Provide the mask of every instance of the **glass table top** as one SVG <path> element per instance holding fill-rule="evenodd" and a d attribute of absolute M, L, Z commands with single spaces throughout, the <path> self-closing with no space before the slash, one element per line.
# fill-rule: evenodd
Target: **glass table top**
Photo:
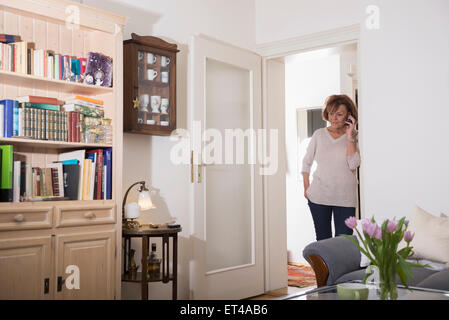
<path fill-rule="evenodd" d="M 449 291 L 443 291 L 424 288 L 412 287 L 408 289 L 401 285 L 398 285 L 398 300 L 449 300 Z M 337 285 L 333 285 L 314 289 L 304 293 L 298 294 L 293 294 L 285 298 L 285 300 L 341 300 L 337 294 Z M 380 292 L 374 284 L 366 284 L 369 290 L 368 300 L 380 300 Z M 352 283 L 361 283 L 361 281 L 349 281 Z"/>

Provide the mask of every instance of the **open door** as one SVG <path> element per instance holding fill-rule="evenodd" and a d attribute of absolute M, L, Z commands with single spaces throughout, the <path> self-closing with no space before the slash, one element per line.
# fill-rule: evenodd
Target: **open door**
<path fill-rule="evenodd" d="M 257 132 L 262 128 L 261 103 L 261 57 L 255 53 L 202 36 L 192 36 L 190 46 L 190 67 L 191 111 L 189 123 L 192 143 L 192 171 L 193 213 L 192 230 L 193 260 L 190 266 L 191 292 L 191 299 L 242 299 L 264 293 L 263 240 L 263 215 L 262 178 L 257 161 Z"/>

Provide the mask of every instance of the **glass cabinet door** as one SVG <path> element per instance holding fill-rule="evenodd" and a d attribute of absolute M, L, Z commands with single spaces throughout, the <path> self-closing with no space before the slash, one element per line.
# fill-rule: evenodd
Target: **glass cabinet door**
<path fill-rule="evenodd" d="M 137 124 L 144 125 L 162 127 L 169 127 L 172 120 L 170 113 L 170 106 L 171 100 L 170 93 L 170 89 L 172 65 L 172 58 L 167 55 L 157 54 L 150 49 L 146 50 L 141 49 L 137 50 L 138 80 L 138 105 L 134 107 L 138 109 L 137 116 Z"/>

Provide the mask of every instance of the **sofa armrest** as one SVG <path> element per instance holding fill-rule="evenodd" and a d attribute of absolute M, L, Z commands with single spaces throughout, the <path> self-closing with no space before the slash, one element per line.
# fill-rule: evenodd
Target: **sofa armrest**
<path fill-rule="evenodd" d="M 358 248 L 348 239 L 342 236 L 338 236 L 336 237 L 314 242 L 306 246 L 303 252 L 303 256 L 311 265 L 314 270 L 317 280 L 317 286 L 331 285 L 335 283 L 336 280 L 345 274 L 360 269 L 361 254 Z"/>

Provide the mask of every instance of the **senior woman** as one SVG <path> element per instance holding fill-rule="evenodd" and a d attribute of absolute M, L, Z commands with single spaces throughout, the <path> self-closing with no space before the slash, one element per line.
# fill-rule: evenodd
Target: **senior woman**
<path fill-rule="evenodd" d="M 327 98 L 323 112 L 323 119 L 330 122 L 330 126 L 316 130 L 313 134 L 303 159 L 302 170 L 304 189 L 304 195 L 308 201 L 314 224 L 317 241 L 332 237 L 331 220 L 333 212 L 334 218 L 335 236 L 342 234 L 352 234 L 352 230 L 345 225 L 344 220 L 351 216 L 355 216 L 355 209 L 357 202 L 357 180 L 355 171 L 360 164 L 360 157 L 357 145 L 357 134 L 354 128 L 358 118 L 357 108 L 352 100 L 346 95 L 332 95 Z M 310 171 L 313 161 L 317 161 L 317 168 L 313 175 L 313 180 L 311 184 L 309 178 Z"/>

